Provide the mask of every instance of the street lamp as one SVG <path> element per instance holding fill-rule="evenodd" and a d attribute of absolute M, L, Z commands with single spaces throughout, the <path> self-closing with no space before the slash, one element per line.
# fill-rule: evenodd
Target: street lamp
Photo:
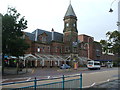
<path fill-rule="evenodd" d="M 116 25 L 118 26 L 118 32 L 120 29 L 120 0 L 118 0 L 118 21 Z M 114 0 L 111 4 L 109 12 L 111 12 L 112 14 L 113 10 L 112 8 L 111 8 L 113 3 L 117 0 Z"/>
<path fill-rule="evenodd" d="M 112 7 L 111 9 L 112 5 L 116 0 L 114 0 L 111 4 L 109 12 L 113 12 L 113 10 Z"/>
<path fill-rule="evenodd" d="M 114 9 L 110 8 L 109 12 L 113 12 L 113 10 Z"/>
<path fill-rule="evenodd" d="M 118 20 L 117 25 L 118 26 L 120 26 L 120 22 Z"/>

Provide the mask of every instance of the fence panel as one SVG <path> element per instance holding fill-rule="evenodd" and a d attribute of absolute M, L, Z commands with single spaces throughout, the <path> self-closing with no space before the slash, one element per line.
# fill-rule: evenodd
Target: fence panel
<path fill-rule="evenodd" d="M 80 88 L 80 80 L 78 79 L 71 79 L 73 80 L 69 80 L 65 81 L 65 87 L 63 88 Z"/>
<path fill-rule="evenodd" d="M 17 82 L 4 84 L 0 84 L 1 85 L 4 87 L 9 88 L 10 88 L 10 86 L 14 88 L 11 90 L 24 90 L 32 88 L 32 89 L 36 90 L 38 88 L 64 88 L 62 89 L 67 88 L 82 88 L 82 74 L 78 74 L 80 75 L 73 75 L 65 76 L 63 75 L 62 77 L 47 79 L 37 79 L 35 78 L 34 80 L 28 81 Z M 4 90 L 8 90 L 10 89 L 6 89 Z M 9 87 L 7 87 L 8 84 Z"/>

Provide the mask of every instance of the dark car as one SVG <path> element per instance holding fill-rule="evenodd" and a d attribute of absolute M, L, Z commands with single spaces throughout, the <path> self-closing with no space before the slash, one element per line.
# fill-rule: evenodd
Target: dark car
<path fill-rule="evenodd" d="M 60 67 L 60 69 L 70 69 L 72 67 L 66 64 L 62 64 Z"/>

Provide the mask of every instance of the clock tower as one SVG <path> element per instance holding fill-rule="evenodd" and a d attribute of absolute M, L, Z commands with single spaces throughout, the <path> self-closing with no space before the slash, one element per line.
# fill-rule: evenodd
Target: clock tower
<path fill-rule="evenodd" d="M 67 53 L 76 53 L 77 52 L 74 47 L 77 47 L 78 36 L 77 23 L 77 18 L 72 6 L 71 3 L 69 5 L 66 13 L 63 20 L 64 22 L 64 27 L 63 34 L 64 32 L 63 37 L 63 41 L 65 45 L 65 50 L 66 48 L 68 49 L 64 51 Z"/>

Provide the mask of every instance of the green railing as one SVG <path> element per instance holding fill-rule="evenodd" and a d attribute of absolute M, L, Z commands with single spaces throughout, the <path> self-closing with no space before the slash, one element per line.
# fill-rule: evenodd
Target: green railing
<path fill-rule="evenodd" d="M 71 75 L 64 75 L 60 77 L 56 77 L 47 79 L 36 79 L 36 76 L 34 80 L 26 81 L 17 82 L 7 83 L 0 84 L 3 88 L 2 90 L 5 90 L 3 89 L 7 90 L 11 90 L 9 89 L 13 90 L 17 90 L 21 89 L 19 90 L 29 89 L 31 88 L 35 90 L 39 88 L 39 89 L 46 88 L 60 88 L 64 90 L 64 88 L 82 88 L 82 72 L 81 74 Z"/>

